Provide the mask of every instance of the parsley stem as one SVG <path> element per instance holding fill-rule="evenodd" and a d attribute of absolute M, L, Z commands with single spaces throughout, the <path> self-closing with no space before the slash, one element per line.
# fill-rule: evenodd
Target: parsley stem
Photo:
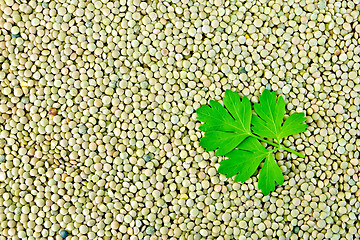
<path fill-rule="evenodd" d="M 255 138 L 268 144 L 278 148 L 279 149 L 285 150 L 294 154 L 302 158 L 306 158 L 305 157 L 304 155 L 284 146 L 279 143 L 275 143 L 268 140 L 262 138 L 256 135 L 252 134 L 251 136 Z"/>
<path fill-rule="evenodd" d="M 298 152 L 296 152 L 296 151 L 286 147 L 282 145 L 280 145 L 280 149 L 285 150 L 294 154 L 302 158 L 304 158 L 306 157 L 302 154 Z"/>
<path fill-rule="evenodd" d="M 274 152 L 280 149 L 281 148 L 276 147 L 278 148 L 275 148 L 270 151 L 269 150 L 269 154 Z"/>
<path fill-rule="evenodd" d="M 256 135 L 252 134 L 251 136 L 258 139 L 259 140 L 264 142 L 275 147 L 278 147 L 279 149 L 280 145 L 281 144 L 277 144 L 275 143 L 262 138 Z"/>

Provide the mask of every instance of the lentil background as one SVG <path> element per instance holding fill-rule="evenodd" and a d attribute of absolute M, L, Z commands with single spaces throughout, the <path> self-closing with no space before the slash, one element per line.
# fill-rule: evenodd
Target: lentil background
<path fill-rule="evenodd" d="M 360 1 L 269 0 L 246 1 L 202 0 L 143 1 L 139 0 L 99 1 L 68 0 L 40 1 L 0 0 L 0 239 L 61 239 L 63 235 L 72 240 L 99 239 L 360 239 L 359 124 Z M 305 111 L 307 115 L 308 132 L 286 139 L 284 143 L 306 154 L 305 160 L 284 152 L 275 154 L 286 181 L 267 197 L 258 190 L 256 174 L 244 183 L 235 183 L 216 172 L 221 159 L 199 147 L 200 132 L 195 110 L 210 99 L 221 100 L 226 89 L 235 90 L 257 103 L 259 94 L 266 87 L 285 97 L 288 113 Z"/>

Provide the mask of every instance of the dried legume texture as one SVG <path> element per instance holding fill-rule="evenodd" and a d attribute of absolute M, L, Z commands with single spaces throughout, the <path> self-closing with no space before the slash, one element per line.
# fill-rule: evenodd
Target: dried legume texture
<path fill-rule="evenodd" d="M 0 0 L 0 239 L 60 239 L 65 229 L 69 234 L 66 239 L 269 239 L 360 239 L 358 218 L 360 205 L 359 174 L 359 86 L 360 50 L 359 0 L 346 1 L 274 0 L 198 1 L 182 0 L 164 1 L 116 0 L 88 1 L 78 0 L 36 1 Z M 285 176 L 285 183 L 265 198 L 258 190 L 256 175 L 241 185 L 218 174 L 219 158 L 199 147 L 200 133 L 194 110 L 211 99 L 221 100 L 226 89 L 235 90 L 256 102 L 259 94 L 265 87 L 284 95 L 287 103 L 287 113 L 306 111 L 310 131 L 284 140 L 284 144 L 306 154 L 305 160 L 281 151 L 275 156 Z"/>

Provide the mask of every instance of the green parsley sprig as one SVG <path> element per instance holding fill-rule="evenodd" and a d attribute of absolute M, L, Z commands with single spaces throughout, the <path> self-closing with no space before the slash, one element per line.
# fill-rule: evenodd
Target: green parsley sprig
<path fill-rule="evenodd" d="M 200 140 L 200 146 L 209 151 L 216 150 L 215 155 L 228 157 L 221 162 L 218 172 L 225 175 L 229 178 L 235 176 L 235 181 L 244 182 L 254 174 L 261 162 L 265 159 L 264 164 L 260 172 L 258 186 L 262 191 L 265 196 L 275 189 L 275 182 L 281 185 L 284 181 L 282 173 L 273 156 L 274 151 L 284 150 L 292 153 L 302 158 L 306 156 L 282 145 L 281 140 L 285 137 L 306 131 L 307 125 L 302 123 L 306 120 L 304 113 L 292 113 L 284 122 L 285 108 L 285 100 L 281 97 L 276 97 L 276 93 L 265 89 L 259 97 L 259 103 L 254 103 L 254 109 L 256 114 L 252 114 L 251 102 L 245 95 L 241 100 L 238 93 L 227 90 L 223 99 L 224 106 L 214 100 L 210 100 L 210 106 L 204 105 L 196 110 L 198 120 L 205 123 L 198 128 L 205 132 L 205 136 Z M 272 150 L 267 150 L 259 141 L 264 142 L 274 147 Z M 274 141 L 270 141 L 266 139 L 274 139 Z"/>

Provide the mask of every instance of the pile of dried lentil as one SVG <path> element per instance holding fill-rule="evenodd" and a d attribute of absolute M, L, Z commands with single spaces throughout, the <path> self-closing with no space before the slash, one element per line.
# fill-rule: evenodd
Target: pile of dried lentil
<path fill-rule="evenodd" d="M 360 209 L 359 155 L 360 54 L 360 0 L 208 0 L 143 1 L 139 0 L 50 0 L 40 1 L 0 0 L 0 240 L 9 239 L 132 239 L 360 239 L 359 213 Z M 218 174 L 219 158 L 199 147 L 200 133 L 194 110 L 211 99 L 221 100 L 226 89 L 235 90 L 257 102 L 259 93 L 265 88 L 269 88 L 286 97 L 288 113 L 306 111 L 309 127 L 307 132 L 287 139 L 285 145 L 292 146 L 306 154 L 305 160 L 281 151 L 275 155 L 285 176 L 285 183 L 268 196 L 263 196 L 258 189 L 256 175 L 243 184 Z"/>

